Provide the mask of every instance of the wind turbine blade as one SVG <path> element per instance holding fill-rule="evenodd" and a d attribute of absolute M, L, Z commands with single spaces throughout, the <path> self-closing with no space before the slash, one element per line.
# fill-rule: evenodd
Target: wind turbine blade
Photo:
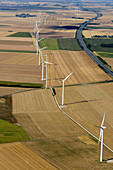
<path fill-rule="evenodd" d="M 105 117 L 106 112 L 105 111 L 103 118 L 101 125 L 101 127 L 102 127 L 104 123 Z"/>
<path fill-rule="evenodd" d="M 43 29 L 39 29 L 37 32 L 37 35 L 41 30 Z"/>
<path fill-rule="evenodd" d="M 39 42 L 45 38 L 42 38 L 38 40 Z"/>
<path fill-rule="evenodd" d="M 69 75 L 70 77 L 73 72 L 69 74 L 63 81 L 64 81 L 69 78 Z"/>
<path fill-rule="evenodd" d="M 48 62 L 44 61 L 44 63 L 51 64 L 53 65 L 53 63 Z"/>
<path fill-rule="evenodd" d="M 48 47 L 44 47 L 39 50 L 47 49 L 46 48 Z"/>

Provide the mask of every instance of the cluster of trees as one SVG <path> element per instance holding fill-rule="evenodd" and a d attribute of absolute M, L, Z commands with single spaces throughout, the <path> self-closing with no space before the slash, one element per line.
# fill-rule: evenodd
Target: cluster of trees
<path fill-rule="evenodd" d="M 28 14 L 23 13 L 21 14 L 16 14 L 16 17 L 20 17 L 24 18 L 29 17 L 36 17 L 36 15 L 31 15 L 27 13 Z"/>

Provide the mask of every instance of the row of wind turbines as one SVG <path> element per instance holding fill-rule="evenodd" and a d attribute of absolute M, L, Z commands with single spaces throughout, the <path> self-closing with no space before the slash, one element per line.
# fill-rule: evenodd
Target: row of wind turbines
<path fill-rule="evenodd" d="M 40 48 L 39 43 L 39 42 L 43 40 L 45 38 L 41 38 L 40 40 L 39 35 L 39 34 L 41 30 L 39 27 L 41 26 L 41 13 L 38 13 L 37 18 L 37 20 L 34 27 L 34 35 L 36 38 L 36 53 L 38 57 L 39 55 L 39 64 L 38 64 L 39 66 L 42 65 L 42 79 L 40 80 L 44 81 L 45 79 L 45 88 L 47 88 L 47 78 L 48 80 L 47 75 L 48 65 L 54 65 L 53 63 L 49 62 L 48 63 L 48 58 L 47 54 L 43 52 L 42 54 L 42 52 L 43 50 L 47 48 L 47 47 Z M 67 77 L 62 80 L 61 80 L 63 84 L 62 87 L 62 107 L 64 104 L 64 84 L 66 80 L 70 77 L 72 73 L 70 73 Z M 44 64 L 46 64 L 46 77 L 44 80 Z M 44 22 L 46 26 L 47 21 L 46 20 L 48 16 L 49 15 L 45 16 L 45 22 Z M 44 57 L 46 57 L 46 61 L 45 62 Z M 42 59 L 42 63 L 41 61 Z"/>
<path fill-rule="evenodd" d="M 41 30 L 39 27 L 41 26 L 41 13 L 38 13 L 37 18 L 37 20 L 35 24 L 34 31 L 34 35 L 36 38 L 36 53 L 38 57 L 39 55 L 39 62 L 38 64 L 39 66 L 42 65 L 42 79 L 40 80 L 44 81 L 45 79 L 45 88 L 47 88 L 47 74 L 48 64 L 50 65 L 54 65 L 53 63 L 49 62 L 48 61 L 48 56 L 47 54 L 43 52 L 44 53 L 41 53 L 43 50 L 47 48 L 47 47 L 40 48 L 39 46 L 39 42 L 43 40 L 45 38 L 41 38 L 40 40 L 39 35 L 39 34 Z M 103 162 L 103 146 L 104 130 L 106 127 L 104 126 L 105 116 L 106 113 L 105 112 L 102 120 L 101 126 L 96 126 L 100 128 L 100 133 L 99 140 L 98 144 L 101 143 L 100 154 L 100 162 Z M 73 73 L 73 72 L 71 73 L 66 77 L 62 80 L 59 81 L 62 81 L 62 107 L 64 104 L 64 86 L 65 82 Z M 44 64 L 46 64 L 46 76 L 44 80 L 44 77 Z M 45 26 L 47 22 L 46 21 L 46 20 L 48 16 L 45 16 Z M 45 62 L 44 58 L 45 56 L 46 60 Z M 42 59 L 42 63 L 41 61 Z"/>

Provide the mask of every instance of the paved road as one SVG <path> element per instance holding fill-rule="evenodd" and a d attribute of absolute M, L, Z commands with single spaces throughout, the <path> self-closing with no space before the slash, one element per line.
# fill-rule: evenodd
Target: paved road
<path fill-rule="evenodd" d="M 102 14 L 101 13 L 97 13 L 97 16 L 91 19 L 90 20 L 83 23 L 82 23 L 77 32 L 77 38 L 81 46 L 86 52 L 93 60 L 93 61 L 97 63 L 97 65 L 101 68 L 107 73 L 111 75 L 113 78 L 113 71 L 112 71 L 103 64 L 98 58 L 94 56 L 90 50 L 86 47 L 86 45 L 83 40 L 82 35 L 82 31 L 84 28 L 85 27 L 91 22 L 94 20 L 95 20 L 102 16 Z"/>

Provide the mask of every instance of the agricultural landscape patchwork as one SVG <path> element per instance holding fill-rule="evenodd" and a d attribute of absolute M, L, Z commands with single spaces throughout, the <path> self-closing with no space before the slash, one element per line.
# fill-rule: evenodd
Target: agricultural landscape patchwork
<path fill-rule="evenodd" d="M 24 1 L 17 0 L 13 1 L 0 1 L 0 108 L 0 170 L 46 170 L 63 169 L 67 170 L 86 169 L 90 170 L 94 169 L 113 169 L 113 102 L 113 25 L 113 0 L 103 1 L 92 0 L 88 1 L 84 0 L 67 1 L 65 0 L 61 1 L 45 0 L 46 1 L 26 0 Z M 104 143 L 102 146 L 102 135 L 100 140 L 99 136 L 105 127 L 104 134 Z M 103 148 L 102 161 L 100 161 L 100 154 L 103 145 Z M 105 114 L 104 128 L 101 123 Z M 81 35 L 79 32 L 82 26 Z M 63 91 L 63 82 L 64 84 L 64 92 Z M 91 58 L 89 51 L 93 57 Z"/>

